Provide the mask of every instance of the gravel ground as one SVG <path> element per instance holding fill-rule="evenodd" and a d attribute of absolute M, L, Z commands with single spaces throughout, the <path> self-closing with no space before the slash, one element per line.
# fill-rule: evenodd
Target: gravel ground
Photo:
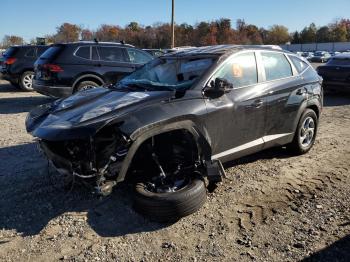
<path fill-rule="evenodd" d="M 25 132 L 24 123 L 27 112 L 36 105 L 49 102 L 49 98 L 33 93 L 18 92 L 5 81 L 0 82 L 0 261 L 54 261 L 58 260 L 77 261 L 212 261 L 293 261 L 297 260 L 316 261 L 350 261 L 350 96 L 332 95 L 325 96 L 325 107 L 322 115 L 318 137 L 313 149 L 304 156 L 293 157 L 283 149 L 271 149 L 239 160 L 226 165 L 227 179 L 212 193 L 208 194 L 208 200 L 200 211 L 173 224 L 161 224 L 149 222 L 131 209 L 131 191 L 129 185 L 120 185 L 110 197 L 101 199 L 90 193 L 90 189 L 76 186 L 67 194 L 56 179 L 54 170 L 48 172 L 46 159 L 38 152 L 34 139 Z"/>

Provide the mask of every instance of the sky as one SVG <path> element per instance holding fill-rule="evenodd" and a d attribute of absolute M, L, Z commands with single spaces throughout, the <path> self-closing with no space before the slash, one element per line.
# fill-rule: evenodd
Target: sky
<path fill-rule="evenodd" d="M 35 37 L 56 32 L 56 27 L 65 22 L 74 23 L 93 30 L 102 24 L 112 24 L 124 26 L 133 20 L 143 25 L 151 25 L 157 22 L 170 22 L 171 10 L 171 0 L 61 0 L 0 0 L 0 40 L 6 35 L 20 35 L 27 41 Z M 325 25 L 339 18 L 350 18 L 350 0 L 243 0 L 175 0 L 175 23 L 182 23 L 195 24 L 201 21 L 211 21 L 222 17 L 231 19 L 234 27 L 236 19 L 243 19 L 247 23 L 267 28 L 275 24 L 285 25 L 290 31 L 301 30 L 312 22 L 319 26 Z"/>

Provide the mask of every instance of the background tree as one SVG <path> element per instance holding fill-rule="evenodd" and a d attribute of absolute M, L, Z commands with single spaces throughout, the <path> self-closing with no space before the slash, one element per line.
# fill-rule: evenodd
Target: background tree
<path fill-rule="evenodd" d="M 272 44 L 274 45 L 285 44 L 290 41 L 290 36 L 288 30 L 289 29 L 284 26 L 280 25 L 273 25 L 269 30 L 267 34 L 266 43 L 264 44 Z"/>
<path fill-rule="evenodd" d="M 330 42 L 332 41 L 331 32 L 330 28 L 327 26 L 322 26 L 317 30 L 316 35 L 317 42 L 325 43 L 326 42 Z"/>
<path fill-rule="evenodd" d="M 85 40 L 85 41 L 89 40 L 93 40 L 94 36 L 93 32 L 88 29 L 82 29 L 81 32 L 81 40 Z"/>
<path fill-rule="evenodd" d="M 63 23 L 61 26 L 57 27 L 57 32 L 55 36 L 55 42 L 63 42 L 61 43 L 73 42 L 78 41 L 80 37 L 81 28 L 77 25 L 68 23 Z"/>
<path fill-rule="evenodd" d="M 306 27 L 302 30 L 300 34 L 301 42 L 302 43 L 311 43 L 316 42 L 316 35 L 317 29 L 315 24 L 313 23 L 312 23 L 307 27 Z"/>
<path fill-rule="evenodd" d="M 94 35 L 94 37 L 100 41 L 117 41 L 120 39 L 118 39 L 120 35 L 120 27 L 113 25 L 102 24 L 96 31 L 93 35 Z"/>
<path fill-rule="evenodd" d="M 13 45 L 20 45 L 24 44 L 24 39 L 22 37 L 14 35 L 5 35 L 3 38 L 1 46 L 6 49 L 7 48 Z"/>

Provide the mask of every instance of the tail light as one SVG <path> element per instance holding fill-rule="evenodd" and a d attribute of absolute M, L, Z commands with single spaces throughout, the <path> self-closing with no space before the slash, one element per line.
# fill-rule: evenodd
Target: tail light
<path fill-rule="evenodd" d="M 63 70 L 59 65 L 51 64 L 44 64 L 43 67 L 44 68 L 51 72 L 62 72 Z"/>
<path fill-rule="evenodd" d="M 16 62 L 17 59 L 15 58 L 7 58 L 4 62 L 4 64 L 9 65 L 10 65 Z"/>

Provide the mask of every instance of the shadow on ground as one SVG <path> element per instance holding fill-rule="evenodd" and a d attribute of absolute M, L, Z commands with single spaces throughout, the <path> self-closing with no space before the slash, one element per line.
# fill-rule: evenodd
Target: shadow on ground
<path fill-rule="evenodd" d="M 93 187 L 84 186 L 78 183 L 69 191 L 65 190 L 63 185 L 60 181 L 60 175 L 51 168 L 48 175 L 47 162 L 44 158 L 38 151 L 34 143 L 21 145 L 0 148 L 0 159 L 7 159 L 6 163 L 0 161 L 0 183 L 2 186 L 0 193 L 0 228 L 6 230 L 15 230 L 25 236 L 37 235 L 49 222 L 64 213 L 69 216 L 74 220 L 74 216 L 81 217 L 81 212 L 87 213 L 87 222 L 95 232 L 101 236 L 109 237 L 120 236 L 141 232 L 154 231 L 169 226 L 165 224 L 154 223 L 149 221 L 132 210 L 132 187 L 124 184 L 115 189 L 110 197 L 100 198 L 92 193 Z"/>
<path fill-rule="evenodd" d="M 44 96 L 31 96 L 29 95 L 33 94 L 37 95 L 33 92 L 34 93 L 28 93 L 28 96 L 22 96 L 24 95 L 22 94 L 27 92 L 22 92 L 9 84 L 0 84 L 0 93 L 18 92 L 19 93 L 18 97 L 12 97 L 0 98 L 0 114 L 12 114 L 19 113 L 28 112 L 35 107 L 39 105 L 51 102 L 54 99 Z"/>
<path fill-rule="evenodd" d="M 335 242 L 329 246 L 321 250 L 302 260 L 304 262 L 321 262 L 336 261 L 340 262 L 344 261 L 345 262 L 350 261 L 350 235 L 347 236 Z"/>

